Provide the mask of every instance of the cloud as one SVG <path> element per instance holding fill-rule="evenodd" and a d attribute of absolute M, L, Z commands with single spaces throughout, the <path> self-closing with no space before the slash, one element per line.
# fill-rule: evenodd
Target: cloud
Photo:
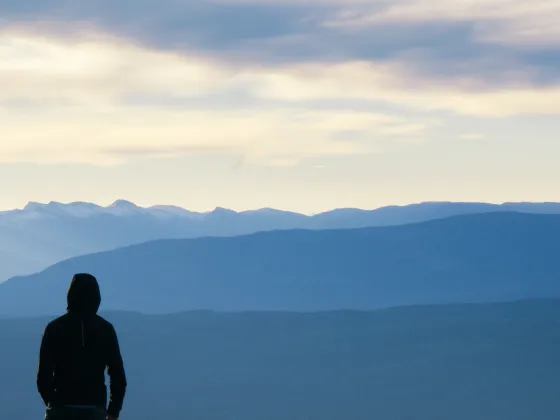
<path fill-rule="evenodd" d="M 484 139 L 486 137 L 484 134 L 480 133 L 466 133 L 459 136 L 459 139 L 464 140 L 471 141 L 475 141 Z"/>
<path fill-rule="evenodd" d="M 291 1 L 260 0 L 162 1 L 157 5 L 147 0 L 133 1 L 86 0 L 79 2 L 29 0 L 24 2 L 0 0 L 0 137 L 0 161 L 119 163 L 128 159 L 171 157 L 184 154 L 219 153 L 243 156 L 239 160 L 287 166 L 313 156 L 369 153 L 391 142 L 428 141 L 433 128 L 441 124 L 441 113 L 493 118 L 532 114 L 560 114 L 560 68 L 559 1 L 538 0 L 528 5 L 518 0 L 335 0 Z M 362 103 L 360 112 L 348 105 L 355 102 Z"/>
<path fill-rule="evenodd" d="M 185 94 L 194 95 L 208 92 L 220 86 L 216 84 L 228 77 L 227 71 L 211 63 L 193 59 L 184 59 L 172 54 L 143 49 L 133 45 L 126 45 L 114 39 L 98 36 L 72 40 L 5 33 L 0 35 L 0 76 L 2 83 L 0 98 L 7 99 L 57 101 L 62 103 L 79 101 L 83 105 L 87 104 L 104 103 L 109 99 L 114 100 L 139 88 L 145 93 L 170 92 L 178 90 Z"/>
<path fill-rule="evenodd" d="M 420 84 L 401 62 L 393 63 L 374 64 L 367 62 L 348 62 L 343 64 L 315 64 L 296 66 L 278 72 L 261 75 L 255 89 L 258 94 L 264 97 L 295 101 L 318 99 L 348 98 L 395 103 L 428 111 L 447 110 L 466 115 L 502 117 L 523 114 L 558 114 L 560 110 L 560 86 L 536 88 L 522 82 L 522 76 L 519 83 L 491 88 L 484 85 L 479 85 L 476 79 L 458 77 L 453 80 L 423 80 Z"/>
<path fill-rule="evenodd" d="M 517 0 L 406 0 L 392 2 L 381 10 L 374 7 L 369 11 L 365 9 L 346 10 L 339 14 L 337 18 L 327 23 L 331 26 L 354 27 L 401 23 L 415 24 L 430 22 L 470 22 L 475 24 L 474 31 L 478 40 L 492 43 L 518 45 L 541 45 L 560 46 L 560 29 L 557 23 L 560 19 L 560 3 L 555 0 L 536 0 L 530 3 Z"/>
<path fill-rule="evenodd" d="M 403 118 L 370 112 L 362 112 L 338 110 L 312 110 L 293 106 L 268 110 L 260 110 L 256 108 L 223 110 L 209 109 L 177 109 L 114 107 L 109 110 L 94 113 L 80 109 L 62 109 L 57 112 L 42 112 L 33 115 L 35 125 L 27 125 L 28 115 L 8 113 L 5 119 L 0 119 L 3 138 L 17 137 L 17 147 L 37 148 L 41 144 L 53 151 L 57 149 L 63 154 L 70 149 L 83 150 L 88 156 L 96 151 L 116 156 L 155 155 L 174 153 L 197 153 L 241 150 L 248 155 L 257 157 L 277 154 L 312 155 L 333 155 L 359 152 L 367 142 L 421 133 L 428 128 L 428 124 L 411 124 Z M 339 134 L 354 130 L 360 135 L 342 142 Z"/>
<path fill-rule="evenodd" d="M 538 0 L 530 3 L 514 0 L 399 0 L 390 2 L 373 2 L 369 4 L 350 5 L 338 8 L 322 24 L 340 39 L 369 40 L 382 40 L 390 47 L 388 52 L 381 48 L 374 48 L 375 55 L 368 55 L 366 45 L 355 49 L 355 57 L 379 59 L 380 50 L 382 58 L 405 60 L 420 82 L 425 77 L 436 77 L 452 80 L 455 76 L 468 77 L 489 86 L 502 84 L 502 76 L 514 73 L 525 73 L 527 85 L 557 84 L 560 80 L 560 27 L 556 22 L 560 21 L 560 3 L 556 0 Z"/>
<path fill-rule="evenodd" d="M 368 144 L 360 140 L 375 141 L 391 135 L 390 130 L 393 124 L 370 114 L 315 112 L 294 109 L 270 111 L 247 110 L 243 111 L 203 111 L 185 110 L 175 111 L 150 109 L 134 110 L 125 108 L 113 110 L 109 113 L 86 113 L 80 111 L 34 116 L 32 125 L 30 119 L 12 114 L 0 119 L 0 135 L 4 140 L 0 145 L 0 161 L 26 161 L 46 163 L 75 162 L 117 164 L 127 160 L 141 158 L 167 158 L 190 154 L 214 154 L 243 155 L 247 161 L 263 164 L 277 164 L 288 161 L 294 164 L 307 157 L 348 155 L 368 152 Z M 349 129 L 358 129 L 364 131 L 364 137 L 357 142 L 343 142 L 336 139 L 336 133 Z"/>
<path fill-rule="evenodd" d="M 374 61 L 423 56 L 424 60 L 408 60 L 406 64 L 420 76 L 437 73 L 440 78 L 447 78 L 459 74 L 494 83 L 500 80 L 501 73 L 517 68 L 526 69 L 532 73 L 532 84 L 558 82 L 560 71 L 558 22 L 560 13 L 557 0 L 536 0 L 530 3 L 519 0 L 316 0 L 210 0 L 201 2 L 168 0 L 158 2 L 123 0 L 117 2 L 105 0 L 86 0 L 78 2 L 29 0 L 25 2 L 0 0 L 0 12 L 6 28 L 25 27 L 35 30 L 75 36 L 85 29 L 92 29 L 122 37 L 151 49 L 170 50 L 189 54 L 214 55 L 231 62 L 281 64 L 313 61 Z"/>
<path fill-rule="evenodd" d="M 500 117 L 524 114 L 560 114 L 560 88 L 555 86 L 533 87 L 520 76 L 519 82 L 490 88 L 471 79 L 458 77 L 454 81 L 425 79 L 420 86 L 413 73 L 400 61 L 371 62 L 367 61 L 289 63 L 283 65 L 232 63 L 217 58 L 148 48 L 115 36 L 96 33 L 69 39 L 60 35 L 41 35 L 18 30 L 0 32 L 0 139 L 0 162 L 20 161 L 49 163 L 72 162 L 117 164 L 130 159 L 173 157 L 188 154 L 223 154 L 242 156 L 244 162 L 275 165 L 293 165 L 309 157 L 361 154 L 382 150 L 390 144 L 429 140 L 431 130 L 442 124 L 442 119 L 423 114 L 433 111 L 444 111 L 473 116 Z M 419 112 L 386 112 L 387 104 Z M 344 105 L 350 100 L 368 104 L 360 110 Z M 330 102 L 329 108 L 316 105 Z"/>
<path fill-rule="evenodd" d="M 465 76 L 459 72 L 452 78 L 440 78 L 438 73 L 420 77 L 414 68 L 408 68 L 408 61 L 420 63 L 426 58 L 422 55 L 412 55 L 393 61 L 372 62 L 364 61 L 291 63 L 283 65 L 257 65 L 229 62 L 210 57 L 150 49 L 127 42 L 121 39 L 98 34 L 71 39 L 6 32 L 0 34 L 0 78 L 3 88 L 0 92 L 0 101 L 25 104 L 42 103 L 52 105 L 108 106 L 125 101 L 160 100 L 169 102 L 229 93 L 262 99 L 287 101 L 334 100 L 346 98 L 397 103 L 429 110 L 444 109 L 466 114 L 483 115 L 512 115 L 522 113 L 558 113 L 558 87 L 554 85 L 541 87 L 532 86 L 532 72 L 519 69 L 504 71 L 500 76 L 500 84 L 490 86 L 475 77 Z"/>
<path fill-rule="evenodd" d="M 205 153 L 243 155 L 248 161 L 279 165 L 293 164 L 309 156 L 369 153 L 372 143 L 423 132 L 428 127 L 424 123 L 378 112 L 359 112 L 341 109 L 312 109 L 304 104 L 272 97 L 273 106 L 263 107 L 267 89 L 273 85 L 278 69 L 229 67 L 211 60 L 142 48 L 113 38 L 93 37 L 69 41 L 64 39 L 5 33 L 0 36 L 0 84 L 5 87 L 0 93 L 0 161 L 119 163 L 128 159 L 173 157 L 179 155 Z M 234 98 L 239 92 L 253 99 L 245 106 L 212 106 L 212 100 L 201 107 L 205 97 L 214 95 Z M 340 132 L 359 131 L 358 138 L 340 142 Z M 176 106 L 165 104 L 185 100 L 190 103 Z M 133 103 L 137 97 L 148 98 L 140 103 Z M 149 97 L 160 98 L 154 103 L 150 103 Z M 258 86 L 262 86 L 263 94 L 259 94 Z"/>

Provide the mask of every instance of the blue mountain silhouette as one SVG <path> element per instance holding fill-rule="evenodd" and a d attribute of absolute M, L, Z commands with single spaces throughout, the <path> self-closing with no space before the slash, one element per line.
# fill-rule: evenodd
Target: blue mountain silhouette
<path fill-rule="evenodd" d="M 289 310 L 304 311 L 350 309 L 370 309 L 402 305 L 438 303 L 507 301 L 527 298 L 560 297 L 560 216 L 500 212 L 452 217 L 423 223 L 386 227 L 320 231 L 308 230 L 275 231 L 228 238 L 212 237 L 193 239 L 155 241 L 110 251 L 78 257 L 59 263 L 36 275 L 14 278 L 0 285 L 0 315 L 28 315 L 56 313 L 65 307 L 64 298 L 69 279 L 76 272 L 91 272 L 98 277 L 104 292 L 103 308 L 158 313 L 203 309 L 233 311 L 256 310 Z"/>

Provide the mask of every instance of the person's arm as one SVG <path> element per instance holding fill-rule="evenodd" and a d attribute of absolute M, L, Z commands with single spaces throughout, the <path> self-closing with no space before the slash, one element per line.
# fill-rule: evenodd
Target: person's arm
<path fill-rule="evenodd" d="M 44 331 L 40 348 L 37 378 L 37 388 L 46 406 L 51 402 L 51 398 L 54 391 L 53 377 L 54 371 L 54 362 L 53 339 L 51 328 L 48 324 Z"/>
<path fill-rule="evenodd" d="M 107 366 L 110 384 L 110 392 L 109 403 L 107 411 L 109 418 L 118 418 L 123 405 L 127 384 L 123 361 L 117 336 L 115 329 L 111 326 L 109 342 L 109 358 Z"/>

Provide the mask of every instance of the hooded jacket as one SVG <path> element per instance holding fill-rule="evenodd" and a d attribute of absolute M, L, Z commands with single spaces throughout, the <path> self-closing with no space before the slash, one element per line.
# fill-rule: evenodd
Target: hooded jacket
<path fill-rule="evenodd" d="M 38 390 L 46 406 L 88 406 L 106 408 L 109 415 L 118 417 L 122 408 L 127 382 L 118 340 L 113 325 L 97 314 L 101 301 L 100 290 L 96 278 L 88 274 L 77 274 L 72 278 L 67 295 L 67 313 L 49 323 L 45 328 L 40 349 L 37 383 Z M 105 373 L 106 369 L 110 380 L 110 390 L 109 403 L 107 407 L 107 388 L 105 384 Z"/>

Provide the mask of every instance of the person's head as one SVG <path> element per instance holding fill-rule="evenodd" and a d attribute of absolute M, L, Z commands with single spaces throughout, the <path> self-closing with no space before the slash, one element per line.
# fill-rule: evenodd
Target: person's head
<path fill-rule="evenodd" d="M 67 298 L 67 311 L 82 314 L 96 314 L 101 303 L 101 297 L 99 285 L 95 277 L 90 274 L 80 273 L 73 276 L 68 289 Z"/>

